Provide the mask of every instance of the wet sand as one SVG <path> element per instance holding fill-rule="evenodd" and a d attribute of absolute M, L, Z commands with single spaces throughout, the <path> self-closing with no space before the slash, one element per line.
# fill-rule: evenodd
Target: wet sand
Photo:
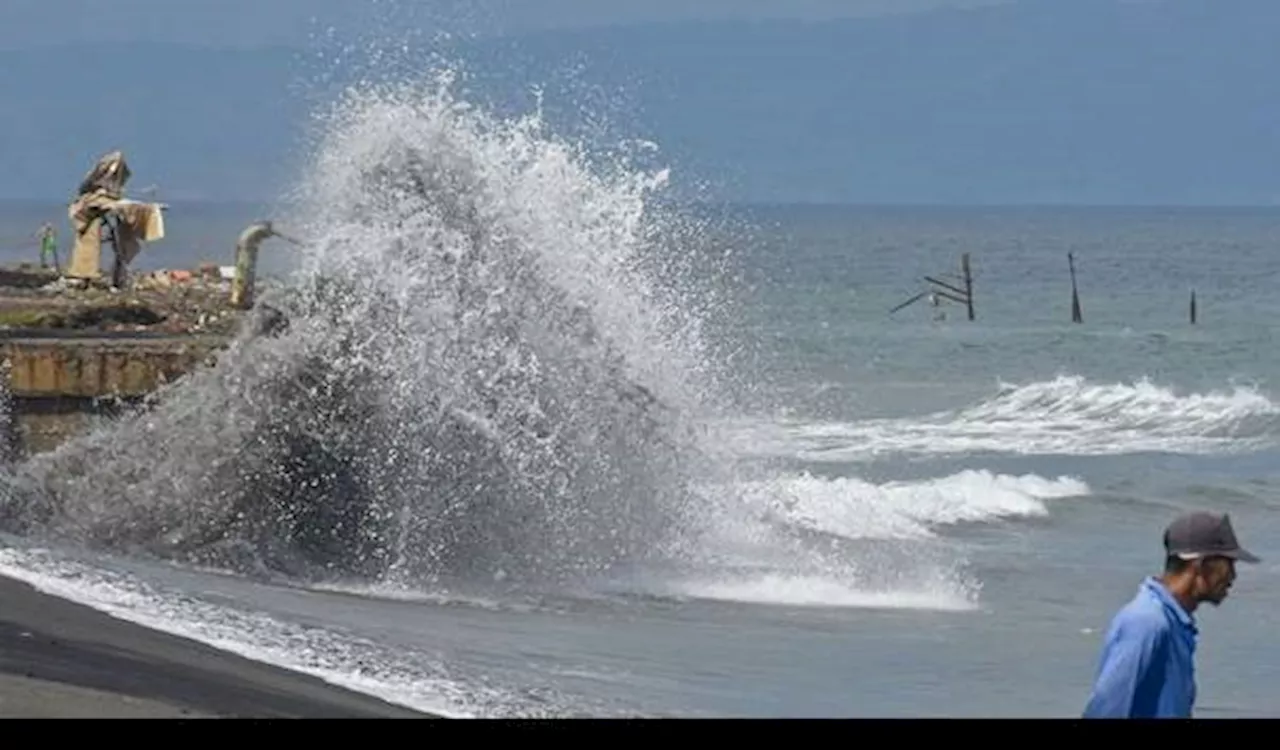
<path fill-rule="evenodd" d="M 316 678 L 245 659 L 190 640 L 150 630 L 69 601 L 42 594 L 25 583 L 0 577 L 0 718 L 283 718 L 435 718 L 333 685 Z"/>

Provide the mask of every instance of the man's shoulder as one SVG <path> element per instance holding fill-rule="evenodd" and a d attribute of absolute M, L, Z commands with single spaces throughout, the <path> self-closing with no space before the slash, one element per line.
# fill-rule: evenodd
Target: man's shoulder
<path fill-rule="evenodd" d="M 1111 625 L 1111 638 L 1135 639 L 1156 638 L 1162 636 L 1171 630 L 1171 625 L 1162 604 L 1145 592 L 1141 592 L 1116 612 Z"/>

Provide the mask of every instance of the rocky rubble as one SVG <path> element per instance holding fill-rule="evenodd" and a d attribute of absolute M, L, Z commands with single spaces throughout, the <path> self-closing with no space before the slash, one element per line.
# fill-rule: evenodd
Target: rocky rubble
<path fill-rule="evenodd" d="M 19 330 L 37 335 L 41 331 L 124 332 L 229 335 L 237 328 L 241 313 L 229 306 L 230 281 L 218 266 L 204 266 L 195 270 L 170 270 L 135 273 L 128 289 L 112 289 L 93 286 L 82 287 L 48 270 L 21 267 L 0 269 L 0 332 Z"/>

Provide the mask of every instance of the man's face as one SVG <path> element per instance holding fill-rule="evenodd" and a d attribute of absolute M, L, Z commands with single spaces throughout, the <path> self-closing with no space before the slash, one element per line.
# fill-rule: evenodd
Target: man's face
<path fill-rule="evenodd" d="M 1210 557 L 1199 561 L 1197 568 L 1197 598 L 1201 601 L 1206 601 L 1216 606 L 1221 604 L 1226 597 L 1236 577 L 1236 571 L 1234 559 L 1221 557 Z"/>

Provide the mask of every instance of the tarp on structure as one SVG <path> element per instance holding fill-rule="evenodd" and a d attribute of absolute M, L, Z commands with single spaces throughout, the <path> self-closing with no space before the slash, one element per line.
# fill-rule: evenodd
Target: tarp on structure
<path fill-rule="evenodd" d="M 113 214 L 117 218 L 115 244 L 122 263 L 130 264 L 140 251 L 142 242 L 152 242 L 163 238 L 165 232 L 161 205 L 124 199 L 124 187 L 131 176 L 131 171 L 121 151 L 113 151 L 103 156 L 80 183 L 76 198 L 69 206 L 68 213 L 74 232 L 74 245 L 67 276 L 95 281 L 101 274 L 101 234 L 104 221 Z"/>

